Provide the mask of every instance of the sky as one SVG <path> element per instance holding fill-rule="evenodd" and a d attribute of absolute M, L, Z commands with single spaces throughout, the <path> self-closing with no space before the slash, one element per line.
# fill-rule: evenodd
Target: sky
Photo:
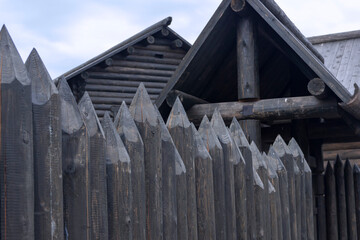
<path fill-rule="evenodd" d="M 222 0 L 219 0 L 109 0 L 96 1 L 92 0 L 33 0 L 29 1 L 21 0 L 0 0 L 0 23 L 5 24 L 24 62 L 32 49 L 36 48 L 44 62 L 51 76 L 55 78 L 101 53 L 149 26 L 169 16 L 173 17 L 171 28 L 191 43 L 194 42 Z M 355 30 L 360 30 L 360 0 L 305 0 L 301 1 L 287 0 L 276 0 L 280 6 L 306 37 Z"/>

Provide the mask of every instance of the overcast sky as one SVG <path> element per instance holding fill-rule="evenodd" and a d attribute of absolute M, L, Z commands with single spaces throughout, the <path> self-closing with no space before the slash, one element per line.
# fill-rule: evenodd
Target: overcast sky
<path fill-rule="evenodd" d="M 170 27 L 190 42 L 193 43 L 220 3 L 220 0 L 132 0 L 128 1 L 120 0 L 104 0 L 100 1 L 88 0 L 63 0 L 57 1 L 33 0 L 29 1 L 21 0 L 0 0 L 0 17 L 1 23 L 6 25 L 24 61 L 33 47 L 37 49 L 46 65 L 50 74 L 54 78 L 86 61 L 158 21 L 168 16 L 173 16 L 173 21 Z M 360 0 L 305 0 L 301 1 L 287 0 L 277 0 L 277 2 L 295 24 L 306 36 L 310 36 L 354 30 L 360 30 Z"/>

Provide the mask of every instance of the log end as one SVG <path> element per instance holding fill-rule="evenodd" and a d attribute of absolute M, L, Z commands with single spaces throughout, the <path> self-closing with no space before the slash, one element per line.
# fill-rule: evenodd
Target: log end
<path fill-rule="evenodd" d="M 240 12 L 245 8 L 246 2 L 245 0 L 232 0 L 231 3 L 231 7 L 233 11 L 238 13 L 239 12 Z"/>

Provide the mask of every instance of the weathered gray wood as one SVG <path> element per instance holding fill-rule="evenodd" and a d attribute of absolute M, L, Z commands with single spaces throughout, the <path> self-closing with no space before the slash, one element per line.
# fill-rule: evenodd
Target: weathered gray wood
<path fill-rule="evenodd" d="M 166 27 L 165 27 L 161 29 L 161 32 L 162 36 L 166 37 L 167 36 L 168 36 L 170 32 L 169 31 Z"/>
<path fill-rule="evenodd" d="M 114 58 L 113 62 L 113 66 L 126 67 L 131 67 L 147 69 L 153 69 L 162 70 L 175 71 L 177 67 L 177 65 L 169 64 L 156 63 L 140 62 L 135 62 L 123 60 L 115 60 Z"/>
<path fill-rule="evenodd" d="M 197 207 L 198 239 L 216 239 L 215 215 L 214 196 L 213 173 L 213 161 L 209 153 L 206 148 L 202 139 L 200 135 L 193 124 L 191 124 L 193 134 L 194 144 L 194 152 L 196 185 L 197 201 Z"/>
<path fill-rule="evenodd" d="M 297 218 L 296 185 L 296 174 L 299 170 L 288 147 L 280 135 L 275 139 L 274 146 L 273 144 L 274 149 L 283 163 L 287 171 L 288 181 L 288 187 L 289 205 L 290 219 L 291 239 L 295 240 L 298 239 L 298 223 Z"/>
<path fill-rule="evenodd" d="M 0 102 L 1 111 L 0 142 L 1 149 L 0 162 L 0 205 L 1 239 L 34 239 L 34 196 L 33 135 L 33 127 L 31 89 L 31 81 L 28 76 L 25 66 L 5 26 L 3 26 L 0 32 L 0 89 L 1 93 Z"/>
<path fill-rule="evenodd" d="M 176 186 L 176 160 L 178 153 L 170 134 L 168 130 L 162 117 L 155 106 L 154 107 L 157 112 L 157 116 L 160 124 L 161 130 L 162 152 L 162 178 L 163 182 L 162 185 L 163 195 L 162 193 L 163 201 L 163 233 L 164 239 L 177 239 L 177 219 Z"/>
<path fill-rule="evenodd" d="M 166 98 L 166 103 L 167 101 L 168 106 L 172 107 L 174 105 L 176 98 L 179 98 L 184 108 L 187 109 L 191 108 L 193 105 L 197 104 L 201 104 L 208 103 L 208 102 L 204 100 L 186 93 L 177 90 L 173 90 L 169 92 Z"/>
<path fill-rule="evenodd" d="M 234 117 L 230 126 L 230 131 L 235 143 L 237 144 L 241 152 L 246 164 L 245 167 L 245 173 L 246 179 L 245 177 L 246 189 L 246 201 L 247 223 L 247 239 L 256 239 L 255 211 L 254 189 L 253 185 L 254 181 L 253 168 L 253 164 L 252 155 L 248 141 L 238 121 Z"/>
<path fill-rule="evenodd" d="M 179 99 L 178 98 L 175 102 L 173 107 L 167 120 L 167 126 L 172 137 L 175 145 L 182 159 L 189 159 L 186 161 L 193 161 L 194 157 L 193 152 L 193 137 L 190 123 L 187 118 L 186 114 L 183 108 Z M 187 200 L 187 189 L 186 170 L 184 166 L 183 171 L 180 164 L 177 169 L 176 184 L 177 208 L 177 221 L 178 225 L 177 232 L 177 239 L 188 239 Z M 183 163 L 181 159 L 182 165 L 185 163 Z"/>
<path fill-rule="evenodd" d="M 281 210 L 281 199 L 279 182 L 279 178 L 276 171 L 277 167 L 275 163 L 276 160 L 272 159 L 271 160 L 272 156 L 268 156 L 264 153 L 263 152 L 263 157 L 266 161 L 268 168 L 268 174 L 270 183 L 271 183 L 274 188 L 275 192 L 273 194 L 269 193 L 270 208 L 271 220 L 271 239 L 283 239 L 282 219 Z"/>
<path fill-rule="evenodd" d="M 231 121 L 234 116 L 237 120 L 250 119 L 266 120 L 277 119 L 299 119 L 319 117 L 339 117 L 337 101 L 333 99 L 320 100 L 313 96 L 307 96 L 303 97 L 297 97 L 259 100 L 252 102 L 227 102 L 223 103 L 201 104 L 194 105 L 192 108 L 187 111 L 188 116 L 190 121 L 196 122 L 200 122 L 200 121 L 204 115 L 211 116 L 216 107 L 218 108 L 225 122 L 226 121 Z"/>
<path fill-rule="evenodd" d="M 264 197 L 265 191 L 264 185 L 260 178 L 260 177 L 255 168 L 253 168 L 254 174 L 254 191 L 255 207 L 256 235 L 256 239 L 264 239 L 266 238 L 265 234 L 265 227 L 266 229 L 265 222 L 264 201 Z"/>
<path fill-rule="evenodd" d="M 271 146 L 269 150 L 268 155 L 273 163 L 275 167 L 275 169 L 278 175 L 279 179 L 280 196 L 281 204 L 282 223 L 283 239 L 291 239 L 290 218 L 289 200 L 288 185 L 288 180 L 287 171 L 283 163 L 279 157 L 273 146 Z"/>
<path fill-rule="evenodd" d="M 240 124 L 249 142 L 254 141 L 256 145 L 259 149 L 260 151 L 262 148 L 261 129 L 261 123 L 259 120 L 255 120 L 252 119 L 248 120 L 243 120 L 239 121 Z"/>
<path fill-rule="evenodd" d="M 64 235 L 63 210 L 62 162 L 61 145 L 60 99 L 58 91 L 44 65 L 40 57 L 34 48 L 25 63 L 28 73 L 28 75 L 32 82 L 32 101 L 34 160 L 34 190 L 35 210 L 34 221 L 35 239 L 43 240 L 52 239 L 63 239 Z"/>
<path fill-rule="evenodd" d="M 325 186 L 325 193 L 326 215 L 327 235 L 329 240 L 334 240 L 338 239 L 338 228 L 337 213 L 336 192 L 336 188 L 334 172 L 330 162 L 328 162 L 325 172 L 324 182 Z"/>
<path fill-rule="evenodd" d="M 170 48 L 181 48 L 183 45 L 183 41 L 179 39 L 176 39 L 172 41 L 170 46 L 172 47 Z"/>
<path fill-rule="evenodd" d="M 269 205 L 269 215 L 271 219 L 271 221 L 269 224 L 270 233 L 269 231 L 267 234 L 267 239 L 279 239 L 277 230 L 278 230 L 277 216 L 276 201 L 276 192 L 275 188 L 270 181 L 269 179 L 268 181 L 268 185 Z"/>
<path fill-rule="evenodd" d="M 360 169 L 358 165 L 356 164 L 355 163 L 353 171 L 354 183 L 355 201 L 355 207 L 357 223 L 357 229 L 358 237 L 360 234 Z"/>
<path fill-rule="evenodd" d="M 86 126 L 87 134 L 89 141 L 90 152 L 88 154 L 89 159 L 90 177 L 90 193 L 91 233 L 91 239 L 108 239 L 108 224 L 107 205 L 106 176 L 105 149 L 105 138 L 104 133 L 91 101 L 90 97 L 86 91 L 78 104 L 79 109 Z"/>
<path fill-rule="evenodd" d="M 123 102 L 114 120 L 114 125 L 126 149 L 131 160 L 131 174 L 132 208 L 132 233 L 133 239 L 137 239 L 144 240 L 146 237 L 145 230 L 146 232 L 146 201 L 145 178 L 144 153 L 144 145 L 141 136 L 132 117 L 126 104 Z"/>
<path fill-rule="evenodd" d="M 342 240 L 348 239 L 347 228 L 347 222 L 346 201 L 345 191 L 344 172 L 344 167 L 342 161 L 338 155 L 334 165 L 334 171 L 336 188 L 337 200 L 337 207 L 338 227 L 339 239 Z"/>
<path fill-rule="evenodd" d="M 211 122 L 213 129 L 218 138 L 223 150 L 224 168 L 225 190 L 226 219 L 226 225 L 227 239 L 237 239 L 236 222 L 236 211 L 233 211 L 236 209 L 235 196 L 234 166 L 236 164 L 238 164 L 238 159 L 235 159 L 232 150 L 235 146 L 232 144 L 230 135 L 227 130 L 225 125 L 219 112 L 217 109 L 215 109 Z"/>
<path fill-rule="evenodd" d="M 252 156 L 254 167 L 264 185 L 264 192 L 261 201 L 263 209 L 263 214 L 264 234 L 263 238 L 267 240 L 270 236 L 271 231 L 270 226 L 271 228 L 270 221 L 270 216 L 269 195 L 268 173 L 267 165 L 265 160 L 259 151 L 255 143 L 251 141 L 250 147 L 251 153 L 252 151 Z"/>
<path fill-rule="evenodd" d="M 348 238 L 351 239 L 358 239 L 357 229 L 356 222 L 356 211 L 355 204 L 354 187 L 353 168 L 351 165 L 349 160 L 347 158 L 344 168 L 345 193 L 346 197 L 347 220 Z"/>
<path fill-rule="evenodd" d="M 161 76 L 141 75 L 135 74 L 137 75 L 131 74 L 126 74 L 110 72 L 89 72 L 88 74 L 88 78 L 99 79 L 112 79 L 117 80 L 115 79 L 124 80 L 128 80 L 140 82 L 143 81 L 149 81 L 167 83 L 170 78 L 168 77 Z"/>
<path fill-rule="evenodd" d="M 148 36 L 146 40 L 148 44 L 154 44 L 155 42 L 155 38 L 153 36 L 149 36 L 149 38 Z"/>
<path fill-rule="evenodd" d="M 137 202 L 140 200 L 133 199 L 131 161 L 124 145 L 109 115 L 109 112 L 106 112 L 103 119 L 102 124 L 106 140 L 105 151 L 106 163 L 107 185 L 108 218 L 109 240 L 122 239 L 135 239 L 133 234 L 134 232 L 132 228 L 135 225 L 133 219 L 133 213 L 134 211 L 133 202 Z M 134 235 L 144 237 L 136 239 L 145 239 L 145 224 L 142 230 L 142 236 L 141 232 Z"/>
<path fill-rule="evenodd" d="M 162 165 L 161 142 L 161 130 L 156 110 L 152 104 L 144 85 L 141 83 L 134 97 L 129 109 L 141 136 L 144 144 L 144 154 L 145 176 L 146 200 L 146 219 L 147 239 L 163 239 L 163 218 L 162 211 L 163 207 L 162 200 Z"/>
<path fill-rule="evenodd" d="M 58 88 L 60 97 L 61 109 L 62 143 L 63 186 L 64 206 L 64 216 L 65 238 L 77 240 L 80 239 L 91 239 L 91 227 L 90 229 L 91 217 L 90 179 L 89 146 L 89 140 L 87 136 L 87 131 L 74 97 L 72 94 L 65 78 L 61 78 L 58 84 Z"/>
<path fill-rule="evenodd" d="M 330 93 L 330 89 L 328 88 L 324 82 L 324 81 L 319 78 L 314 78 L 308 82 L 307 88 L 311 95 L 312 95 L 320 99 L 324 99 L 328 97 Z"/>
<path fill-rule="evenodd" d="M 301 239 L 306 240 L 307 238 L 306 219 L 306 214 L 305 216 L 306 211 L 305 188 L 304 162 L 304 158 L 303 157 L 300 153 L 299 151 L 300 147 L 299 146 L 294 138 L 293 138 L 289 141 L 288 146 L 290 151 L 293 156 L 293 158 L 297 167 L 296 170 L 295 174 L 296 194 L 296 200 L 297 222 L 298 238 Z"/>
<path fill-rule="evenodd" d="M 214 130 L 211 125 L 207 117 L 205 115 L 199 127 L 199 132 L 202 137 L 203 141 L 213 160 L 213 175 L 214 193 L 215 211 L 216 233 L 216 239 L 227 239 L 226 230 L 226 215 L 225 192 L 225 187 L 224 164 L 224 158 L 223 149 Z"/>
<path fill-rule="evenodd" d="M 242 0 L 232 0 L 231 3 L 231 7 L 234 12 L 239 12 L 243 10 L 245 6 L 246 1 Z"/>

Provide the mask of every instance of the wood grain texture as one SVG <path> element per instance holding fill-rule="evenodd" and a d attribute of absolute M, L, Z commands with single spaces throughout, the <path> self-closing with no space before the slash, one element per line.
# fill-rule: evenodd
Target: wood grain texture
<path fill-rule="evenodd" d="M 346 202 L 344 174 L 344 165 L 340 157 L 337 157 L 334 166 L 335 183 L 336 187 L 337 210 L 338 222 L 338 227 L 339 239 L 348 239 L 347 220 Z"/>

